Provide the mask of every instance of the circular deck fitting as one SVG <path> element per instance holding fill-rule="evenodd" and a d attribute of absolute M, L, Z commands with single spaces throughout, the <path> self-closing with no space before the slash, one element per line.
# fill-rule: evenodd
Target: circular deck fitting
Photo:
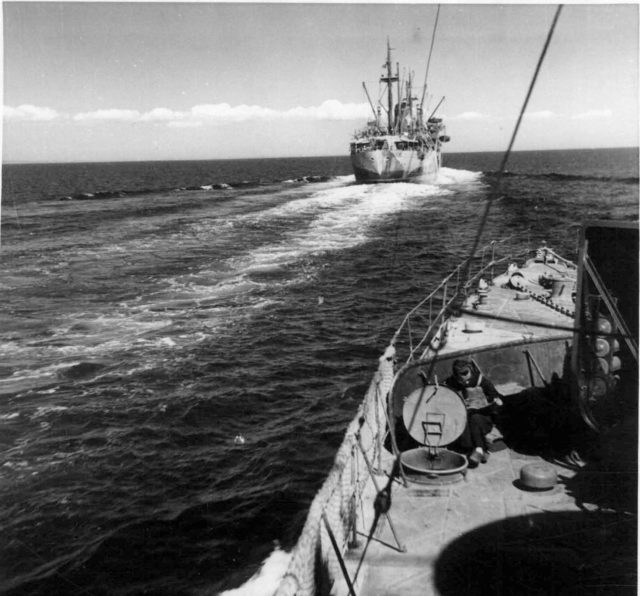
<path fill-rule="evenodd" d="M 553 466 L 544 462 L 537 462 L 528 464 L 522 467 L 520 471 L 520 479 L 519 484 L 522 489 L 533 491 L 545 491 L 553 489 L 556 485 L 557 481 L 557 472 Z"/>
<path fill-rule="evenodd" d="M 402 453 L 401 460 L 404 469 L 409 471 L 410 480 L 423 484 L 446 484 L 462 480 L 469 464 L 465 456 L 443 448 L 458 438 L 465 429 L 467 418 L 466 410 L 463 400 L 455 391 L 442 385 L 427 384 L 411 392 L 405 399 L 403 410 L 403 421 L 407 430 L 414 439 L 423 446 Z"/>
<path fill-rule="evenodd" d="M 468 462 L 465 456 L 446 449 L 440 449 L 435 454 L 424 447 L 420 447 L 402 453 L 401 457 L 402 465 L 409 474 L 410 480 L 424 484 L 448 484 L 462 480 L 468 467 Z"/>

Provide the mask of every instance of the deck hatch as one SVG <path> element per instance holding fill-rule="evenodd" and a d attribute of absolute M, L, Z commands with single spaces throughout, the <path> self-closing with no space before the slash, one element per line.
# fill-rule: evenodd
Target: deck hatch
<path fill-rule="evenodd" d="M 462 478 L 468 466 L 466 457 L 445 448 L 461 435 L 466 425 L 466 409 L 462 398 L 450 388 L 440 385 L 427 384 L 412 391 L 404 401 L 403 412 L 404 423 L 410 435 L 423 446 L 402 453 L 402 464 L 409 473 L 409 479 L 421 483 L 441 484 L 456 481 Z"/>

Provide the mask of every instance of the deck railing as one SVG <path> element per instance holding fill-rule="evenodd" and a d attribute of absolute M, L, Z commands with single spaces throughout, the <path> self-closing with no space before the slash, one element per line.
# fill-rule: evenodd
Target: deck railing
<path fill-rule="evenodd" d="M 410 362 L 421 356 L 430 345 L 439 341 L 438 333 L 441 325 L 450 313 L 461 306 L 468 295 L 474 291 L 481 277 L 489 284 L 502 267 L 506 271 L 507 265 L 511 262 L 533 254 L 529 249 L 504 254 L 503 246 L 510 238 L 499 241 L 494 241 L 480 249 L 474 257 L 466 259 L 444 278 L 434 290 L 407 313 L 394 335 L 391 342 L 398 350 L 403 345 L 407 353 L 400 356 Z M 551 255 L 552 251 L 545 249 Z"/>

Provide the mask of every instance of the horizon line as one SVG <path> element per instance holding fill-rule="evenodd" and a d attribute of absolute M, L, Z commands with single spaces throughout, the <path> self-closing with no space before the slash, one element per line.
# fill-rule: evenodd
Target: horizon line
<path fill-rule="evenodd" d="M 59 165 L 82 164 L 151 163 L 182 162 L 236 161 L 297 159 L 338 158 L 348 158 L 349 154 L 328 154 L 324 155 L 271 156 L 267 157 L 262 156 L 248 157 L 210 158 L 182 159 L 155 159 L 91 161 L 2 161 L 2 165 Z M 608 150 L 631 149 L 640 150 L 640 144 L 630 146 L 600 147 L 575 147 L 544 149 L 524 149 L 514 150 L 510 153 L 545 152 L 572 151 L 589 151 Z M 483 153 L 488 154 L 503 154 L 505 150 L 474 150 L 470 151 L 459 151 L 443 153 L 443 156 L 450 155 L 475 154 Z"/>

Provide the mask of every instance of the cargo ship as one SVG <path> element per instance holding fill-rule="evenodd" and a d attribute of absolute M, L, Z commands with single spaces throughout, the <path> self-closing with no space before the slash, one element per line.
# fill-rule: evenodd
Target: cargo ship
<path fill-rule="evenodd" d="M 365 84 L 363 86 L 373 113 L 373 119 L 363 128 L 355 132 L 350 144 L 351 161 L 356 181 L 362 183 L 379 183 L 408 181 L 435 182 L 441 165 L 441 145 L 449 140 L 442 119 L 434 116 L 443 100 L 441 100 L 429 116 L 424 117 L 424 102 L 426 87 L 426 79 L 421 101 L 414 94 L 412 75 L 408 75 L 405 81 L 400 81 L 400 68 L 398 63 L 394 74 L 393 70 L 390 44 L 387 40 L 387 54 L 380 82 L 383 87 L 382 93 L 386 98 L 386 106 L 379 102 L 377 106 L 372 103 Z"/>

